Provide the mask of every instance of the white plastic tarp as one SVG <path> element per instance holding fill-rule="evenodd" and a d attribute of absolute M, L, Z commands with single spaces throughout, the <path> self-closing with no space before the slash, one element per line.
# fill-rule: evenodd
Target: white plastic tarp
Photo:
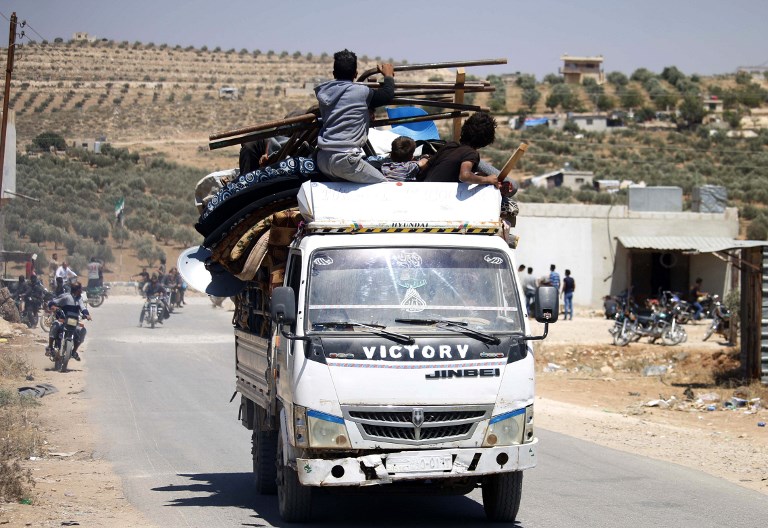
<path fill-rule="evenodd" d="M 299 210 L 309 225 L 321 226 L 402 227 L 489 227 L 498 226 L 501 200 L 500 192 L 491 185 L 472 185 L 456 183 L 390 182 L 374 184 L 361 184 L 337 182 L 331 183 L 305 182 L 298 193 Z"/>

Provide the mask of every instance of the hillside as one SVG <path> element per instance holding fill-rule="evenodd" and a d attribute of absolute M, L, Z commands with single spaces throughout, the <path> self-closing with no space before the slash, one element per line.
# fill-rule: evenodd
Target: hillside
<path fill-rule="evenodd" d="M 204 138 L 216 131 L 239 128 L 263 121 L 281 118 L 291 111 L 307 109 L 316 103 L 313 91 L 314 83 L 331 78 L 332 57 L 254 51 L 227 51 L 109 42 L 72 42 L 52 44 L 32 44 L 24 46 L 22 58 L 16 62 L 9 107 L 16 111 L 19 144 L 23 145 L 43 130 L 54 131 L 69 139 L 90 140 L 103 135 L 111 142 L 149 141 L 195 137 Z M 432 72 L 398 73 L 398 79 L 418 81 L 436 74 Z M 374 67 L 377 62 L 372 58 L 360 57 L 359 72 Z M 237 98 L 220 97 L 221 88 L 237 89 Z"/>

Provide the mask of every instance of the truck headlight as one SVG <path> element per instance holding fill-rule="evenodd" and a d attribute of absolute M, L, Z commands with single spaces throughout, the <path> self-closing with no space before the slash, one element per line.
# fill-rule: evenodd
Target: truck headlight
<path fill-rule="evenodd" d="M 483 444 L 484 447 L 522 444 L 523 440 L 523 434 L 525 426 L 525 422 L 526 408 L 513 411 L 492 417 L 487 430 Z"/>
<path fill-rule="evenodd" d="M 309 447 L 316 448 L 347 448 L 351 447 L 347 432 L 343 418 L 320 412 L 312 409 L 306 411 L 308 430 Z"/>

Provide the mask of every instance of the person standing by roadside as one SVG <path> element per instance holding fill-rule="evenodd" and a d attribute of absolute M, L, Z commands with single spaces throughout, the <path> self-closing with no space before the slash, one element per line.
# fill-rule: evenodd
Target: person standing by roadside
<path fill-rule="evenodd" d="M 36 274 L 36 266 L 37 254 L 32 254 L 29 260 L 25 264 L 25 277 L 28 281 L 31 277 L 31 276 Z"/>
<path fill-rule="evenodd" d="M 102 274 L 103 264 L 95 257 L 91 257 L 91 258 L 87 266 L 88 278 L 88 282 L 86 288 L 89 289 L 97 287 L 102 286 Z"/>
<path fill-rule="evenodd" d="M 560 291 L 561 279 L 559 273 L 555 271 L 556 269 L 555 264 L 550 264 L 550 272 L 548 281 L 549 285 L 553 286 L 557 291 Z"/>
<path fill-rule="evenodd" d="M 534 310 L 535 294 L 537 286 L 537 282 L 535 277 L 533 274 L 533 267 L 527 267 L 527 273 L 522 280 L 523 288 L 526 301 L 526 308 L 528 312 L 528 317 L 531 318 Z"/>
<path fill-rule="evenodd" d="M 55 280 L 57 268 L 61 265 L 58 261 L 58 257 L 57 253 L 53 253 L 48 263 L 48 268 L 50 283 L 52 287 Z"/>
<path fill-rule="evenodd" d="M 568 269 L 565 270 L 565 276 L 563 280 L 562 292 L 564 301 L 564 320 L 573 319 L 573 294 L 575 290 L 575 281 L 571 276 L 571 271 Z"/>

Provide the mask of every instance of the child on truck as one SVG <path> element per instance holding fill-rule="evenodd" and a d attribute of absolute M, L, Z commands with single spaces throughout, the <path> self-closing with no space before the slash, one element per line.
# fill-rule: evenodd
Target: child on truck
<path fill-rule="evenodd" d="M 416 181 L 418 175 L 428 163 L 428 158 L 422 157 L 417 161 L 413 159 L 414 154 L 416 147 L 416 143 L 412 138 L 405 136 L 399 136 L 392 142 L 392 146 L 389 158 L 383 160 L 381 167 L 382 172 L 387 181 Z"/>

